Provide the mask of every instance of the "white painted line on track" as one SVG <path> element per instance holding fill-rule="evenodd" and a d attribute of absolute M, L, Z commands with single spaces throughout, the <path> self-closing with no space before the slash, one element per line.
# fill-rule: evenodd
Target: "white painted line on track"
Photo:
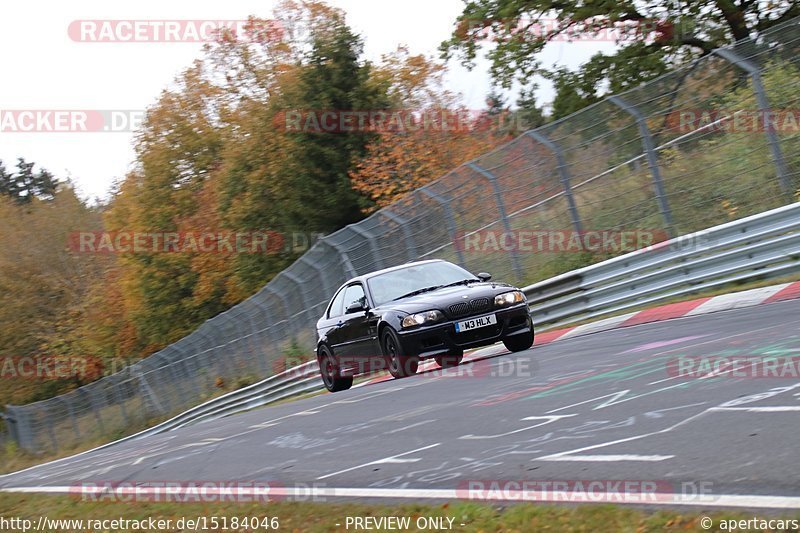
<path fill-rule="evenodd" d="M 511 490 L 500 490 L 501 496 L 497 497 L 474 495 L 471 498 L 469 489 L 380 488 L 336 487 L 311 487 L 293 488 L 269 487 L 269 494 L 278 497 L 376 498 L 484 501 L 505 501 L 541 503 L 591 503 L 565 499 L 555 491 Z M 658 506 L 685 506 L 780 509 L 800 509 L 800 497 L 792 496 L 737 494 L 708 494 L 695 498 L 673 493 L 650 493 L 638 500 L 619 502 L 620 493 L 609 493 L 607 498 L 593 503 L 607 503 L 614 502 Z M 3 488 L 0 492 L 15 493 L 75 494 L 74 487 L 64 486 L 46 486 L 42 487 L 25 487 Z M 252 495 L 264 496 L 264 488 L 255 488 Z M 248 495 L 244 486 L 237 489 L 241 495 Z"/>
<path fill-rule="evenodd" d="M 569 462 L 606 462 L 629 461 L 635 461 L 654 462 L 666 460 L 675 457 L 674 455 L 646 455 L 622 454 L 620 455 L 586 455 L 547 457 L 537 459 L 543 461 L 552 461 L 556 462 L 560 461 Z"/>
<path fill-rule="evenodd" d="M 569 414 L 567 415 L 558 415 L 532 416 L 523 418 L 522 421 L 533 420 L 543 420 L 538 424 L 537 424 L 499 434 L 491 435 L 476 435 L 470 434 L 457 437 L 461 440 L 482 440 L 499 438 L 529 430 L 566 418 L 577 416 L 576 414 Z"/>
<path fill-rule="evenodd" d="M 404 459 L 398 459 L 401 457 L 432 448 L 440 445 L 442 443 L 437 443 L 406 452 L 352 467 L 322 476 L 315 478 L 320 480 L 368 466 L 379 464 L 416 462 L 422 459 L 418 458 Z"/>
<path fill-rule="evenodd" d="M 765 413 L 788 412 L 793 412 L 800 411 L 800 406 L 764 406 L 762 407 L 719 407 L 711 408 L 712 411 L 740 411 L 756 413 Z"/>

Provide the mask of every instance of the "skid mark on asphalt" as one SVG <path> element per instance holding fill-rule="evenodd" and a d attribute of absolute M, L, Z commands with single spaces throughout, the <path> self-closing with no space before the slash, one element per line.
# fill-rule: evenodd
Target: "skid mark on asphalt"
<path fill-rule="evenodd" d="M 635 353 L 664 347 L 710 336 L 712 334 L 708 334 L 704 335 L 696 335 L 661 341 L 646 343 L 622 352 L 620 353 Z"/>
<path fill-rule="evenodd" d="M 644 439 L 648 437 L 667 433 L 692 422 L 711 413 L 715 412 L 715 408 L 712 407 L 683 419 L 676 423 L 659 430 L 605 442 L 598 443 L 584 447 L 551 454 L 534 459 L 535 460 L 543 461 L 564 460 L 563 458 L 573 456 L 582 452 L 634 441 Z M 716 408 L 722 408 L 745 404 L 759 401 L 773 397 L 783 393 L 788 392 L 800 387 L 800 382 L 791 385 L 783 387 L 777 387 L 761 393 L 752 394 L 747 396 L 719 404 Z"/>
<path fill-rule="evenodd" d="M 437 420 L 432 419 L 428 420 L 424 420 L 420 422 L 415 423 L 399 428 L 383 433 L 385 434 L 392 434 L 396 433 L 417 427 L 436 421 Z"/>

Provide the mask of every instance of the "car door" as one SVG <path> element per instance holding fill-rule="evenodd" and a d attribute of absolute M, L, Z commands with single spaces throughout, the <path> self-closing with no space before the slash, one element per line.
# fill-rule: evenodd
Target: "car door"
<path fill-rule="evenodd" d="M 335 295 L 328 309 L 324 320 L 320 325 L 321 327 L 320 334 L 326 336 L 329 345 L 333 350 L 334 354 L 339 354 L 343 340 L 341 327 L 344 325 L 344 316 L 343 318 L 344 308 L 345 288 L 343 287 Z"/>
<path fill-rule="evenodd" d="M 367 298 L 362 283 L 354 283 L 346 288 L 344 299 L 344 306 L 343 324 L 340 329 L 343 340 L 341 353 L 349 358 L 361 372 L 369 370 L 370 360 L 375 354 L 371 348 L 375 326 L 377 319 L 368 311 L 361 310 L 347 314 L 346 309 L 353 304 L 360 303 L 364 305 L 368 304 Z"/>

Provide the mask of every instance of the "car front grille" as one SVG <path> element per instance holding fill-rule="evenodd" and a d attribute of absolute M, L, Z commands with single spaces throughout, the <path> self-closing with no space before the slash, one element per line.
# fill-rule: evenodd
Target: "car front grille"
<path fill-rule="evenodd" d="M 470 313 L 470 304 L 466 302 L 462 302 L 450 306 L 449 309 L 452 316 L 457 317 L 466 315 Z"/>
<path fill-rule="evenodd" d="M 471 310 L 474 312 L 481 312 L 486 311 L 490 309 L 490 304 L 488 298 L 479 298 L 473 300 L 470 302 Z"/>
<path fill-rule="evenodd" d="M 477 298 L 468 303 L 466 302 L 462 302 L 454 304 L 449 307 L 450 314 L 454 317 L 459 317 L 468 315 L 472 313 L 478 313 L 490 310 L 491 307 L 489 299 L 485 298 Z"/>

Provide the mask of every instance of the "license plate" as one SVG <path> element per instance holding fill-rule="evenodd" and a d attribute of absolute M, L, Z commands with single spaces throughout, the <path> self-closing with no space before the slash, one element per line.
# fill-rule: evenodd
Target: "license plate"
<path fill-rule="evenodd" d="M 491 325 L 497 324 L 496 314 L 486 315 L 487 316 L 478 317 L 458 322 L 455 325 L 456 332 L 463 332 Z"/>

